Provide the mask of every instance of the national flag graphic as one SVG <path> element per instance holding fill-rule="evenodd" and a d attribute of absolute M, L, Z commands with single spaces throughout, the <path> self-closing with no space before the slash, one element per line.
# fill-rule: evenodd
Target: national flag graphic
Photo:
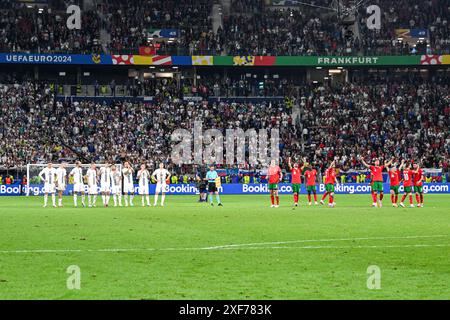
<path fill-rule="evenodd" d="M 213 65 L 213 56 L 192 56 L 192 65 L 204 66 Z"/>
<path fill-rule="evenodd" d="M 140 46 L 139 49 L 139 55 L 149 56 L 150 55 L 155 55 L 156 53 L 156 48 L 155 48 L 151 46 Z"/>
<path fill-rule="evenodd" d="M 423 65 L 435 65 L 442 64 L 442 56 L 440 55 L 422 55 L 421 57 L 420 64 Z"/>
<path fill-rule="evenodd" d="M 233 64 L 236 66 L 250 66 L 254 65 L 255 56 L 234 56 L 233 59 Z"/>
<path fill-rule="evenodd" d="M 134 63 L 134 59 L 133 55 L 112 55 L 112 61 L 114 65 L 133 65 Z"/>
<path fill-rule="evenodd" d="M 155 65 L 172 65 L 172 60 L 171 56 L 163 55 L 156 55 L 152 57 L 152 64 Z"/>

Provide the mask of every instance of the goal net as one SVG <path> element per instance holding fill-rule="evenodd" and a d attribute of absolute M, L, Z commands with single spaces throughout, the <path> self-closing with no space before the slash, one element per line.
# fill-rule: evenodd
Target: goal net
<path fill-rule="evenodd" d="M 39 174 L 48 164 L 27 164 L 27 182 L 25 192 L 26 196 L 39 194 L 39 189 L 42 189 L 43 185 L 43 181 L 40 180 Z M 70 177 L 70 173 L 76 165 L 73 163 L 66 163 L 65 168 L 67 172 L 67 186 L 73 185 L 73 177 Z M 83 173 L 83 177 L 85 177 L 87 171 L 91 164 L 81 164 L 82 169 Z M 115 164 L 119 172 L 122 172 L 122 164 Z M 105 166 L 105 164 L 96 164 L 97 169 Z M 60 164 L 54 162 L 53 166 L 56 170 Z M 69 188 L 66 188 L 66 193 L 68 193 Z"/>

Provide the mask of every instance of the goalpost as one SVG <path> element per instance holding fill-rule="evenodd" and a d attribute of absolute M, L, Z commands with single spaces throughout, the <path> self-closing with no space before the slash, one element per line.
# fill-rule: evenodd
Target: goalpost
<path fill-rule="evenodd" d="M 27 171 L 26 178 L 27 176 L 26 192 L 26 196 L 30 196 L 30 185 L 36 184 L 40 185 L 44 183 L 40 180 L 39 175 L 40 171 L 48 165 L 45 163 L 41 164 L 27 164 Z M 68 183 L 66 185 L 73 184 L 69 175 L 73 168 L 76 166 L 75 163 L 66 163 L 67 179 Z M 81 164 L 82 169 L 83 173 L 83 178 L 91 164 Z M 115 165 L 120 173 L 122 172 L 122 164 L 115 164 Z M 59 167 L 60 163 L 53 163 L 53 167 L 56 169 Z M 96 164 L 97 169 L 105 166 L 105 164 Z"/>

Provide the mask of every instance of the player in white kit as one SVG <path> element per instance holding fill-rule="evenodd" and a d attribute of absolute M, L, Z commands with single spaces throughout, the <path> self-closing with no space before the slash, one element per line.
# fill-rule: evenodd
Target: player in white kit
<path fill-rule="evenodd" d="M 129 162 L 125 162 L 124 164 L 123 175 L 123 190 L 124 194 L 125 206 L 128 206 L 128 196 L 129 198 L 129 202 L 130 206 L 134 206 L 133 201 L 135 191 L 134 188 L 133 177 L 134 171 Z"/>
<path fill-rule="evenodd" d="M 146 169 L 146 165 L 142 164 L 137 174 L 137 178 L 139 182 L 139 195 L 141 195 L 141 200 L 142 206 L 145 206 L 144 199 L 144 195 L 147 203 L 147 206 L 151 206 L 150 202 L 149 189 L 149 184 L 150 174 L 148 170 Z"/>
<path fill-rule="evenodd" d="M 46 168 L 42 169 L 40 173 L 39 174 L 40 179 L 45 182 L 44 183 L 44 203 L 43 207 L 47 207 L 48 198 L 48 194 L 52 194 L 52 199 L 53 207 L 56 207 L 55 189 L 56 175 L 56 169 L 53 168 L 53 164 L 52 163 L 48 163 Z"/>
<path fill-rule="evenodd" d="M 158 196 L 160 192 L 162 193 L 161 200 L 161 206 L 164 206 L 165 194 L 167 185 L 166 181 L 170 178 L 171 175 L 168 170 L 165 169 L 163 163 L 159 163 L 159 169 L 156 169 L 152 174 L 152 178 L 157 181 L 156 189 L 155 191 L 155 195 L 154 206 L 156 206 L 158 201 Z"/>
<path fill-rule="evenodd" d="M 117 199 L 118 201 L 119 206 L 122 206 L 122 202 L 121 185 L 122 179 L 121 174 L 115 165 L 112 165 L 111 168 L 110 176 L 111 182 L 111 192 L 113 196 L 114 205 L 116 208 L 117 204 Z"/>
<path fill-rule="evenodd" d="M 80 192 L 82 197 L 81 203 L 82 201 L 82 206 L 85 207 L 85 190 L 83 178 L 83 174 L 82 170 L 81 163 L 80 161 L 77 161 L 75 167 L 71 170 L 70 174 L 73 178 L 74 186 L 73 190 L 74 206 L 77 207 L 77 197 Z"/>
<path fill-rule="evenodd" d="M 111 190 L 111 173 L 110 164 L 106 162 L 105 166 L 100 168 L 100 191 L 102 195 L 102 198 L 103 204 L 106 208 L 107 207 L 109 202 Z"/>
<path fill-rule="evenodd" d="M 91 207 L 95 207 L 96 205 L 96 200 L 98 192 L 98 188 L 97 184 L 98 180 L 98 174 L 95 163 L 92 163 L 86 174 L 88 183 L 88 206 Z M 92 203 L 91 201 L 92 198 Z"/>
<path fill-rule="evenodd" d="M 66 188 L 67 172 L 65 168 L 66 165 L 62 162 L 57 170 L 56 168 L 56 186 L 58 193 L 58 207 L 62 207 L 63 192 L 64 192 Z"/>

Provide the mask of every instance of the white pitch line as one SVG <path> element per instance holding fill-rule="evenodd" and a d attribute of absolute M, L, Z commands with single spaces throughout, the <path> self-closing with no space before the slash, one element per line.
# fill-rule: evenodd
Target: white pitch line
<path fill-rule="evenodd" d="M 225 248 L 220 250 L 252 250 L 275 249 L 349 249 L 372 248 L 380 249 L 391 248 L 410 248 L 433 247 L 450 247 L 450 244 L 412 244 L 408 245 L 368 245 L 346 246 L 288 246 L 277 246 L 263 247 L 265 246 L 257 247 L 249 247 L 229 248 Z"/>
<path fill-rule="evenodd" d="M 270 242 L 251 243 L 224 245 L 220 246 L 189 248 L 180 248 L 174 247 L 170 248 L 121 248 L 87 249 L 44 249 L 0 250 L 0 254 L 19 253 L 72 253 L 95 252 L 144 252 L 167 251 L 197 251 L 220 250 L 239 250 L 272 249 L 332 249 L 347 248 L 351 249 L 366 248 L 397 248 L 420 247 L 445 247 L 450 246 L 450 244 L 421 244 L 399 245 L 366 245 L 344 246 L 323 245 L 311 246 L 278 246 L 276 245 L 297 243 L 316 242 L 349 241 L 368 240 L 410 239 L 431 238 L 438 238 L 449 237 L 450 235 L 425 235 L 423 236 L 386 237 L 369 237 L 351 238 L 329 239 L 310 239 L 286 241 Z"/>
<path fill-rule="evenodd" d="M 264 245 L 269 245 L 290 244 L 295 243 L 318 242 L 324 242 L 343 241 L 347 241 L 370 240 L 379 240 L 402 239 L 409 239 L 430 238 L 434 238 L 449 237 L 450 235 L 425 235 L 421 236 L 408 236 L 398 237 L 400 236 L 392 237 L 369 237 L 349 238 L 327 239 L 316 239 L 294 240 L 289 241 L 267 242 L 254 243 L 236 244 L 231 244 L 227 245 L 215 246 L 204 248 L 207 249 L 221 249 L 233 247 L 255 246 Z"/>

